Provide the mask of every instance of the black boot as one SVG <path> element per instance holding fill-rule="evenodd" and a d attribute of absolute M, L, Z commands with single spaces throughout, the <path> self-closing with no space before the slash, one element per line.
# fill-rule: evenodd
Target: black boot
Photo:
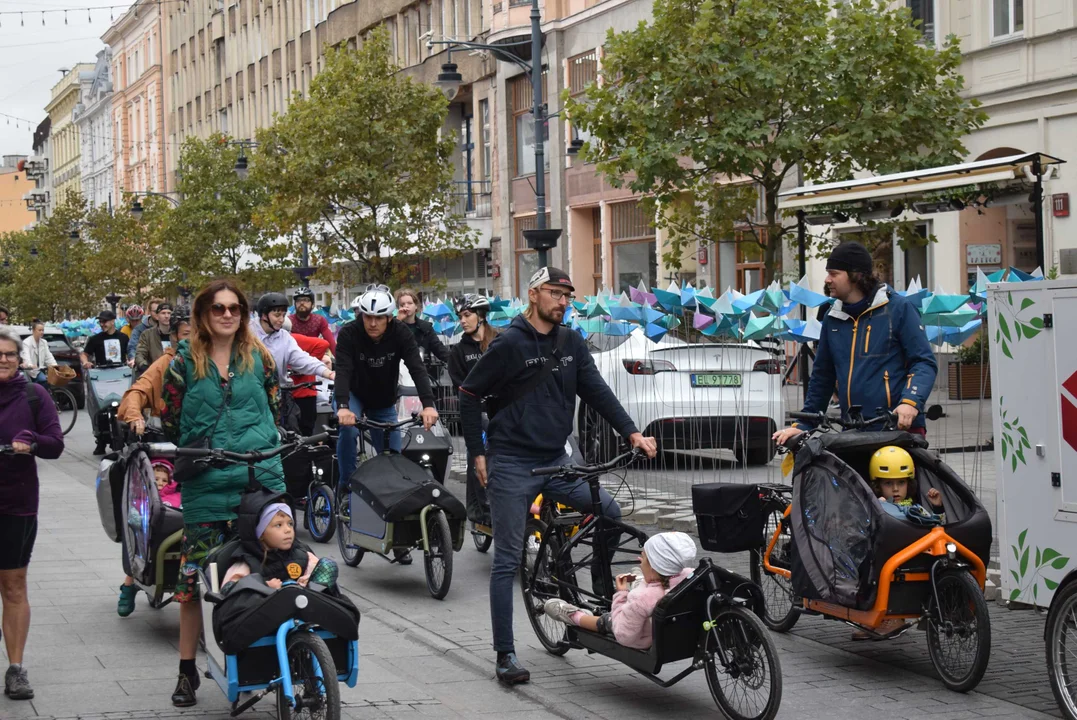
<path fill-rule="evenodd" d="M 171 697 L 172 704 L 177 707 L 190 707 L 197 704 L 196 691 L 199 686 L 200 682 L 199 678 L 195 675 L 191 676 L 181 671 L 178 676 L 177 685 Z"/>
<path fill-rule="evenodd" d="M 92 455 L 99 456 L 104 455 L 107 450 L 107 439 L 99 437 L 96 440 L 96 445 Z"/>

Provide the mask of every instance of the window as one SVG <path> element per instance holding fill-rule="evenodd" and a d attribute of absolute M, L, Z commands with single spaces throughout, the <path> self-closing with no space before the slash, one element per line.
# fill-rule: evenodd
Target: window
<path fill-rule="evenodd" d="M 516 218 L 514 222 L 515 228 L 516 280 L 517 297 L 526 297 L 529 279 L 539 269 L 537 252 L 529 248 L 522 232 L 537 228 L 537 214 Z M 546 213 L 546 225 L 549 227 L 550 219 L 549 213 Z"/>
<path fill-rule="evenodd" d="M 582 95 L 589 84 L 597 80 L 598 72 L 597 53 L 593 50 L 589 52 L 568 59 L 569 92 L 572 97 Z M 570 140 L 580 140 L 585 142 L 589 140 L 591 136 L 589 132 L 579 129 L 575 124 L 570 122 L 571 134 Z"/>
<path fill-rule="evenodd" d="M 593 270 L 592 274 L 595 289 L 601 287 L 603 274 L 602 253 L 602 211 L 601 207 L 594 207 L 592 211 L 593 264 Z"/>
<path fill-rule="evenodd" d="M 535 123 L 532 111 L 533 101 L 533 92 L 530 79 L 526 75 L 513 78 L 510 86 L 514 119 L 515 177 L 535 174 Z M 549 171 L 549 120 L 543 123 L 544 170 Z M 542 75 L 543 102 L 546 103 L 546 71 Z"/>
<path fill-rule="evenodd" d="M 923 35 L 925 42 L 933 45 L 935 41 L 934 30 L 934 6 L 935 0 L 906 0 L 906 5 L 911 11 L 913 23 L 918 26 Z"/>
<path fill-rule="evenodd" d="M 638 286 L 642 282 L 648 289 L 657 283 L 657 251 L 653 221 L 645 212 L 638 201 L 614 204 L 610 207 L 612 251 L 614 266 L 615 288 L 620 292 L 628 292 L 629 288 Z"/>
<path fill-rule="evenodd" d="M 1024 0 L 992 0 L 992 39 L 999 39 L 1011 37 L 1023 33 L 1024 27 Z"/>
<path fill-rule="evenodd" d="M 481 142 L 482 146 L 481 157 L 482 166 L 480 170 L 481 177 L 485 180 L 490 180 L 492 175 L 492 165 L 491 120 L 488 99 L 482 99 L 479 104 L 480 110 L 481 132 Z"/>
<path fill-rule="evenodd" d="M 762 247 L 758 244 L 757 237 L 765 243 L 767 237 L 765 228 L 759 228 L 755 230 L 758 235 L 749 230 L 735 232 L 736 250 L 736 282 L 738 291 L 746 294 L 763 288 L 765 266 Z"/>

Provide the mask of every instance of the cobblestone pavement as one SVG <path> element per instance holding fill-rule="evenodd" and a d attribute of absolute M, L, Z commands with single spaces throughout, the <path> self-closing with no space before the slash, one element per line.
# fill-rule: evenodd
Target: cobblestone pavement
<path fill-rule="evenodd" d="M 515 622 L 518 653 L 532 671 L 532 684 L 511 691 L 500 688 L 492 678 L 487 587 L 491 554 L 479 554 L 469 540 L 455 558 L 453 585 L 444 602 L 427 595 L 421 561 L 404 568 L 369 557 L 356 569 L 342 567 L 342 585 L 362 608 L 360 685 L 343 693 L 346 718 L 493 716 L 631 719 L 635 718 L 719 716 L 701 673 L 665 690 L 611 660 L 574 650 L 561 659 L 545 654 L 518 607 Z M 96 720 L 227 717 L 227 704 L 216 688 L 203 684 L 198 708 L 183 713 L 167 705 L 176 670 L 177 609 L 150 610 L 141 595 L 134 616 L 122 620 L 115 615 L 116 588 L 121 579 L 119 547 L 106 539 L 99 526 L 92 490 L 96 462 L 77 428 L 68 453 L 58 461 L 43 464 L 42 528 L 30 573 L 34 619 L 26 663 L 38 697 L 27 704 L 0 699 L 0 718 L 92 718 Z M 987 676 L 979 691 L 963 695 L 946 691 L 928 665 L 922 632 L 888 643 L 848 643 L 848 628 L 816 618 L 803 618 L 793 633 L 775 637 L 783 667 L 784 695 L 779 717 L 809 720 L 816 718 L 970 718 L 977 717 L 1044 718 L 1050 696 L 1042 654 L 1042 616 L 993 608 L 994 652 Z M 721 564 L 743 572 L 743 557 L 719 557 Z M 314 546 L 321 555 L 336 556 L 336 544 Z M 244 717 L 271 717 L 266 706 Z"/>

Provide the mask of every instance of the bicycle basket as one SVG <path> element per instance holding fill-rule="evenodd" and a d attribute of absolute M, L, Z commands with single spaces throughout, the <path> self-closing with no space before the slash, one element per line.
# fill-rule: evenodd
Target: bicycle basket
<path fill-rule="evenodd" d="M 764 520 L 759 489 L 755 484 L 708 483 L 693 485 L 692 490 L 693 510 L 696 516 L 698 533 L 703 550 L 727 553 L 758 549 L 763 541 Z"/>
<path fill-rule="evenodd" d="M 48 384 L 56 387 L 65 386 L 76 377 L 76 373 L 71 367 L 64 365 L 55 365 L 47 368 L 47 373 L 46 375 Z"/>

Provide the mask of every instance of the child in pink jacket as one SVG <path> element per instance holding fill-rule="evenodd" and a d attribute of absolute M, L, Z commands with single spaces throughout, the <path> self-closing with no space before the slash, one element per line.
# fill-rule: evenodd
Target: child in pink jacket
<path fill-rule="evenodd" d="M 667 592 L 692 574 L 697 547 L 691 537 L 682 532 L 666 532 L 651 537 L 645 544 L 640 557 L 642 580 L 631 574 L 619 575 L 616 579 L 616 591 L 613 597 L 611 611 L 600 616 L 595 616 L 565 601 L 555 598 L 547 600 L 544 606 L 545 613 L 555 619 L 590 631 L 613 635 L 617 642 L 627 647 L 645 650 L 652 645 L 652 615 L 655 607 Z"/>

